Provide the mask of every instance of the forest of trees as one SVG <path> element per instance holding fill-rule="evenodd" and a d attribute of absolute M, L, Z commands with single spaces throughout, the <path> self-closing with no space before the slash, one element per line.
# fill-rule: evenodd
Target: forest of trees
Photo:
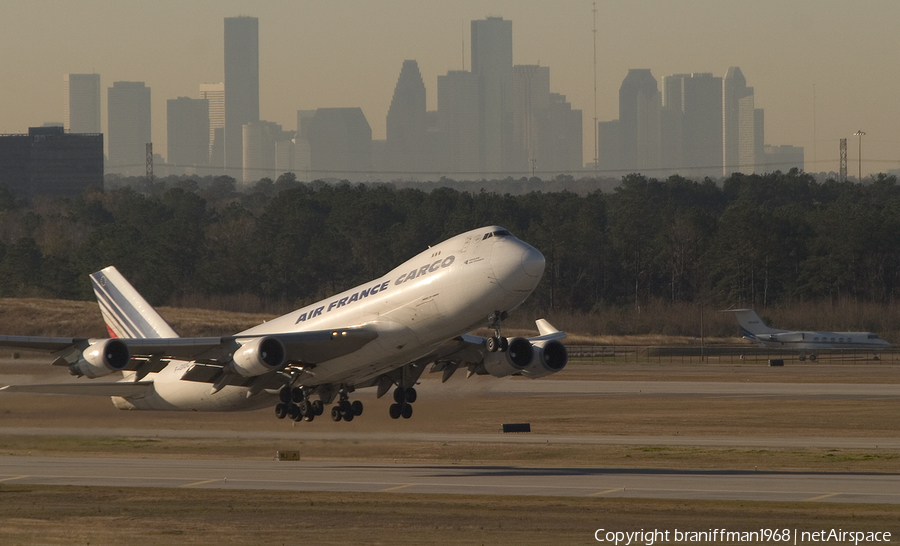
<path fill-rule="evenodd" d="M 532 310 L 589 314 L 600 308 L 690 304 L 718 308 L 851 300 L 890 305 L 900 293 L 900 189 L 894 176 L 879 175 L 864 183 L 817 182 L 812 176 L 794 170 L 764 175 L 734 175 L 721 182 L 697 182 L 673 175 L 663 181 L 635 174 L 624 178 L 613 191 L 590 190 L 590 181 L 579 182 L 579 191 L 530 191 L 519 195 L 433 186 L 426 190 L 412 186 L 300 183 L 291 175 L 259 182 L 248 192 L 236 192 L 234 180 L 227 177 L 107 184 L 115 189 L 89 191 L 74 200 L 37 199 L 30 203 L 17 202 L 0 189 L 0 297 L 93 298 L 86 275 L 108 265 L 115 265 L 154 304 L 197 304 L 232 310 L 286 311 L 376 277 L 428 246 L 460 232 L 484 225 L 501 225 L 542 251 L 548 262 L 542 283 L 525 306 Z"/>

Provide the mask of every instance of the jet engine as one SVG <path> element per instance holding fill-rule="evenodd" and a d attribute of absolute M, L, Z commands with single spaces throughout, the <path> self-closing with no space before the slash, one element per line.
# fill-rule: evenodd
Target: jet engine
<path fill-rule="evenodd" d="M 802 342 L 806 339 L 803 332 L 782 332 L 784 333 L 779 333 L 768 336 L 768 340 L 770 341 L 782 343 L 793 343 Z M 766 336 L 759 336 L 764 338 Z"/>
<path fill-rule="evenodd" d="M 231 371 L 245 377 L 257 376 L 279 368 L 285 364 L 286 352 L 281 340 L 271 337 L 261 337 L 245 343 L 233 354 L 232 361 L 229 367 Z"/>
<path fill-rule="evenodd" d="M 486 354 L 483 361 L 483 365 L 486 372 L 495 377 L 504 377 L 525 370 L 532 362 L 534 355 L 534 348 L 530 342 L 525 338 L 517 337 L 509 340 L 508 349 L 504 352 L 494 352 Z"/>
<path fill-rule="evenodd" d="M 562 370 L 566 365 L 568 360 L 567 351 L 564 345 L 559 340 L 547 340 L 534 343 L 534 349 L 535 357 L 529 366 L 522 371 L 522 375 L 533 379 L 543 377 Z"/>
<path fill-rule="evenodd" d="M 69 366 L 70 374 L 78 376 L 85 376 L 92 379 L 108 375 L 124 369 L 131 358 L 130 351 L 125 343 L 117 339 L 106 339 L 95 343 L 83 351 L 81 357 L 74 363 Z"/>

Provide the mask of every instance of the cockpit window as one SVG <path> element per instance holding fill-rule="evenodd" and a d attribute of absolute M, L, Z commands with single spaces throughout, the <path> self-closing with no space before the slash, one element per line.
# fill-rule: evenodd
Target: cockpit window
<path fill-rule="evenodd" d="M 484 235 L 482 241 L 492 237 L 499 237 L 512 236 L 510 232 L 506 230 L 497 230 L 499 231 L 489 232 Z"/>

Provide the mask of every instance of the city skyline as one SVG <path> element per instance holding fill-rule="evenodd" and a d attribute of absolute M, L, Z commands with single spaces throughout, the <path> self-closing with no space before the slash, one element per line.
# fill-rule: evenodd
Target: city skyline
<path fill-rule="evenodd" d="M 593 40 L 591 2 L 460 2 L 448 7 L 395 0 L 368 7 L 344 2 L 299 4 L 276 1 L 260 4 L 236 1 L 179 3 L 167 0 L 148 6 L 86 1 L 75 4 L 13 1 L 5 6 L 0 29 L 4 73 L 20 75 L 0 82 L 3 98 L 0 133 L 24 133 L 32 126 L 63 119 L 63 75 L 99 73 L 103 90 L 117 81 L 143 81 L 152 91 L 153 149 L 166 150 L 166 100 L 183 96 L 198 98 L 198 85 L 223 81 L 223 18 L 244 15 L 259 18 L 260 78 L 260 117 L 294 130 L 296 111 L 332 107 L 361 107 L 377 140 L 385 139 L 387 114 L 402 61 L 416 59 L 427 91 L 428 111 L 437 109 L 437 78 L 454 70 L 470 70 L 470 21 L 497 15 L 513 22 L 513 63 L 550 67 L 551 92 L 565 94 L 573 108 L 583 110 L 584 162 L 594 158 Z M 677 4 L 640 2 L 597 3 L 597 121 L 617 119 L 618 88 L 630 68 L 650 68 L 657 78 L 667 74 L 710 72 L 721 78 L 730 66 L 738 66 L 755 89 L 755 106 L 766 111 L 766 144 L 803 146 L 807 172 L 837 171 L 839 138 L 849 139 L 851 170 L 856 161 L 855 130 L 865 130 L 862 145 L 864 175 L 900 167 L 900 114 L 892 107 L 899 77 L 878 42 L 900 11 L 900 3 L 868 0 L 852 7 L 827 0 L 816 2 L 814 11 L 801 1 L 743 3 L 686 0 Z M 104 95 L 103 126 L 108 124 Z M 40 35 L 42 48 L 32 47 Z"/>

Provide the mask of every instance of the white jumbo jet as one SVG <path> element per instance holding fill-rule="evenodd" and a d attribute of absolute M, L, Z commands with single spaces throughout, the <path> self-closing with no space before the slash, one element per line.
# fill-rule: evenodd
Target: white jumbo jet
<path fill-rule="evenodd" d="M 541 253 L 497 225 L 460 234 L 423 252 L 379 278 L 232 336 L 182 339 L 113 266 L 90 275 L 111 338 L 100 339 L 0 336 L 0 346 L 51 352 L 57 357 L 53 364 L 68 367 L 71 374 L 94 379 L 121 373 L 119 381 L 4 386 L 0 391 L 110 396 L 119 409 L 219 411 L 250 410 L 274 406 L 277 417 L 311 421 L 331 403 L 331 419 L 349 421 L 362 413 L 362 402 L 349 397 L 358 388 L 376 387 L 379 398 L 394 387 L 391 418 L 410 418 L 416 396 L 415 384 L 428 365 L 446 381 L 458 368 L 465 367 L 470 375 L 542 377 L 563 370 L 568 358 L 565 346 L 559 340 L 566 336 L 542 319 L 536 321 L 538 337 L 501 338 L 501 321 L 530 295 L 540 280 L 546 263 Z M 493 328 L 494 336 L 483 338 L 466 333 L 483 325 Z"/>
<path fill-rule="evenodd" d="M 811 360 L 815 361 L 819 352 L 823 350 L 838 349 L 851 349 L 872 351 L 892 347 L 889 343 L 872 332 L 835 332 L 813 331 L 794 331 L 774 329 L 767 326 L 754 310 L 748 309 L 739 309 L 728 311 L 734 313 L 740 326 L 744 339 L 757 343 L 761 347 L 765 348 L 786 349 L 799 351 L 801 362 L 809 354 Z"/>

